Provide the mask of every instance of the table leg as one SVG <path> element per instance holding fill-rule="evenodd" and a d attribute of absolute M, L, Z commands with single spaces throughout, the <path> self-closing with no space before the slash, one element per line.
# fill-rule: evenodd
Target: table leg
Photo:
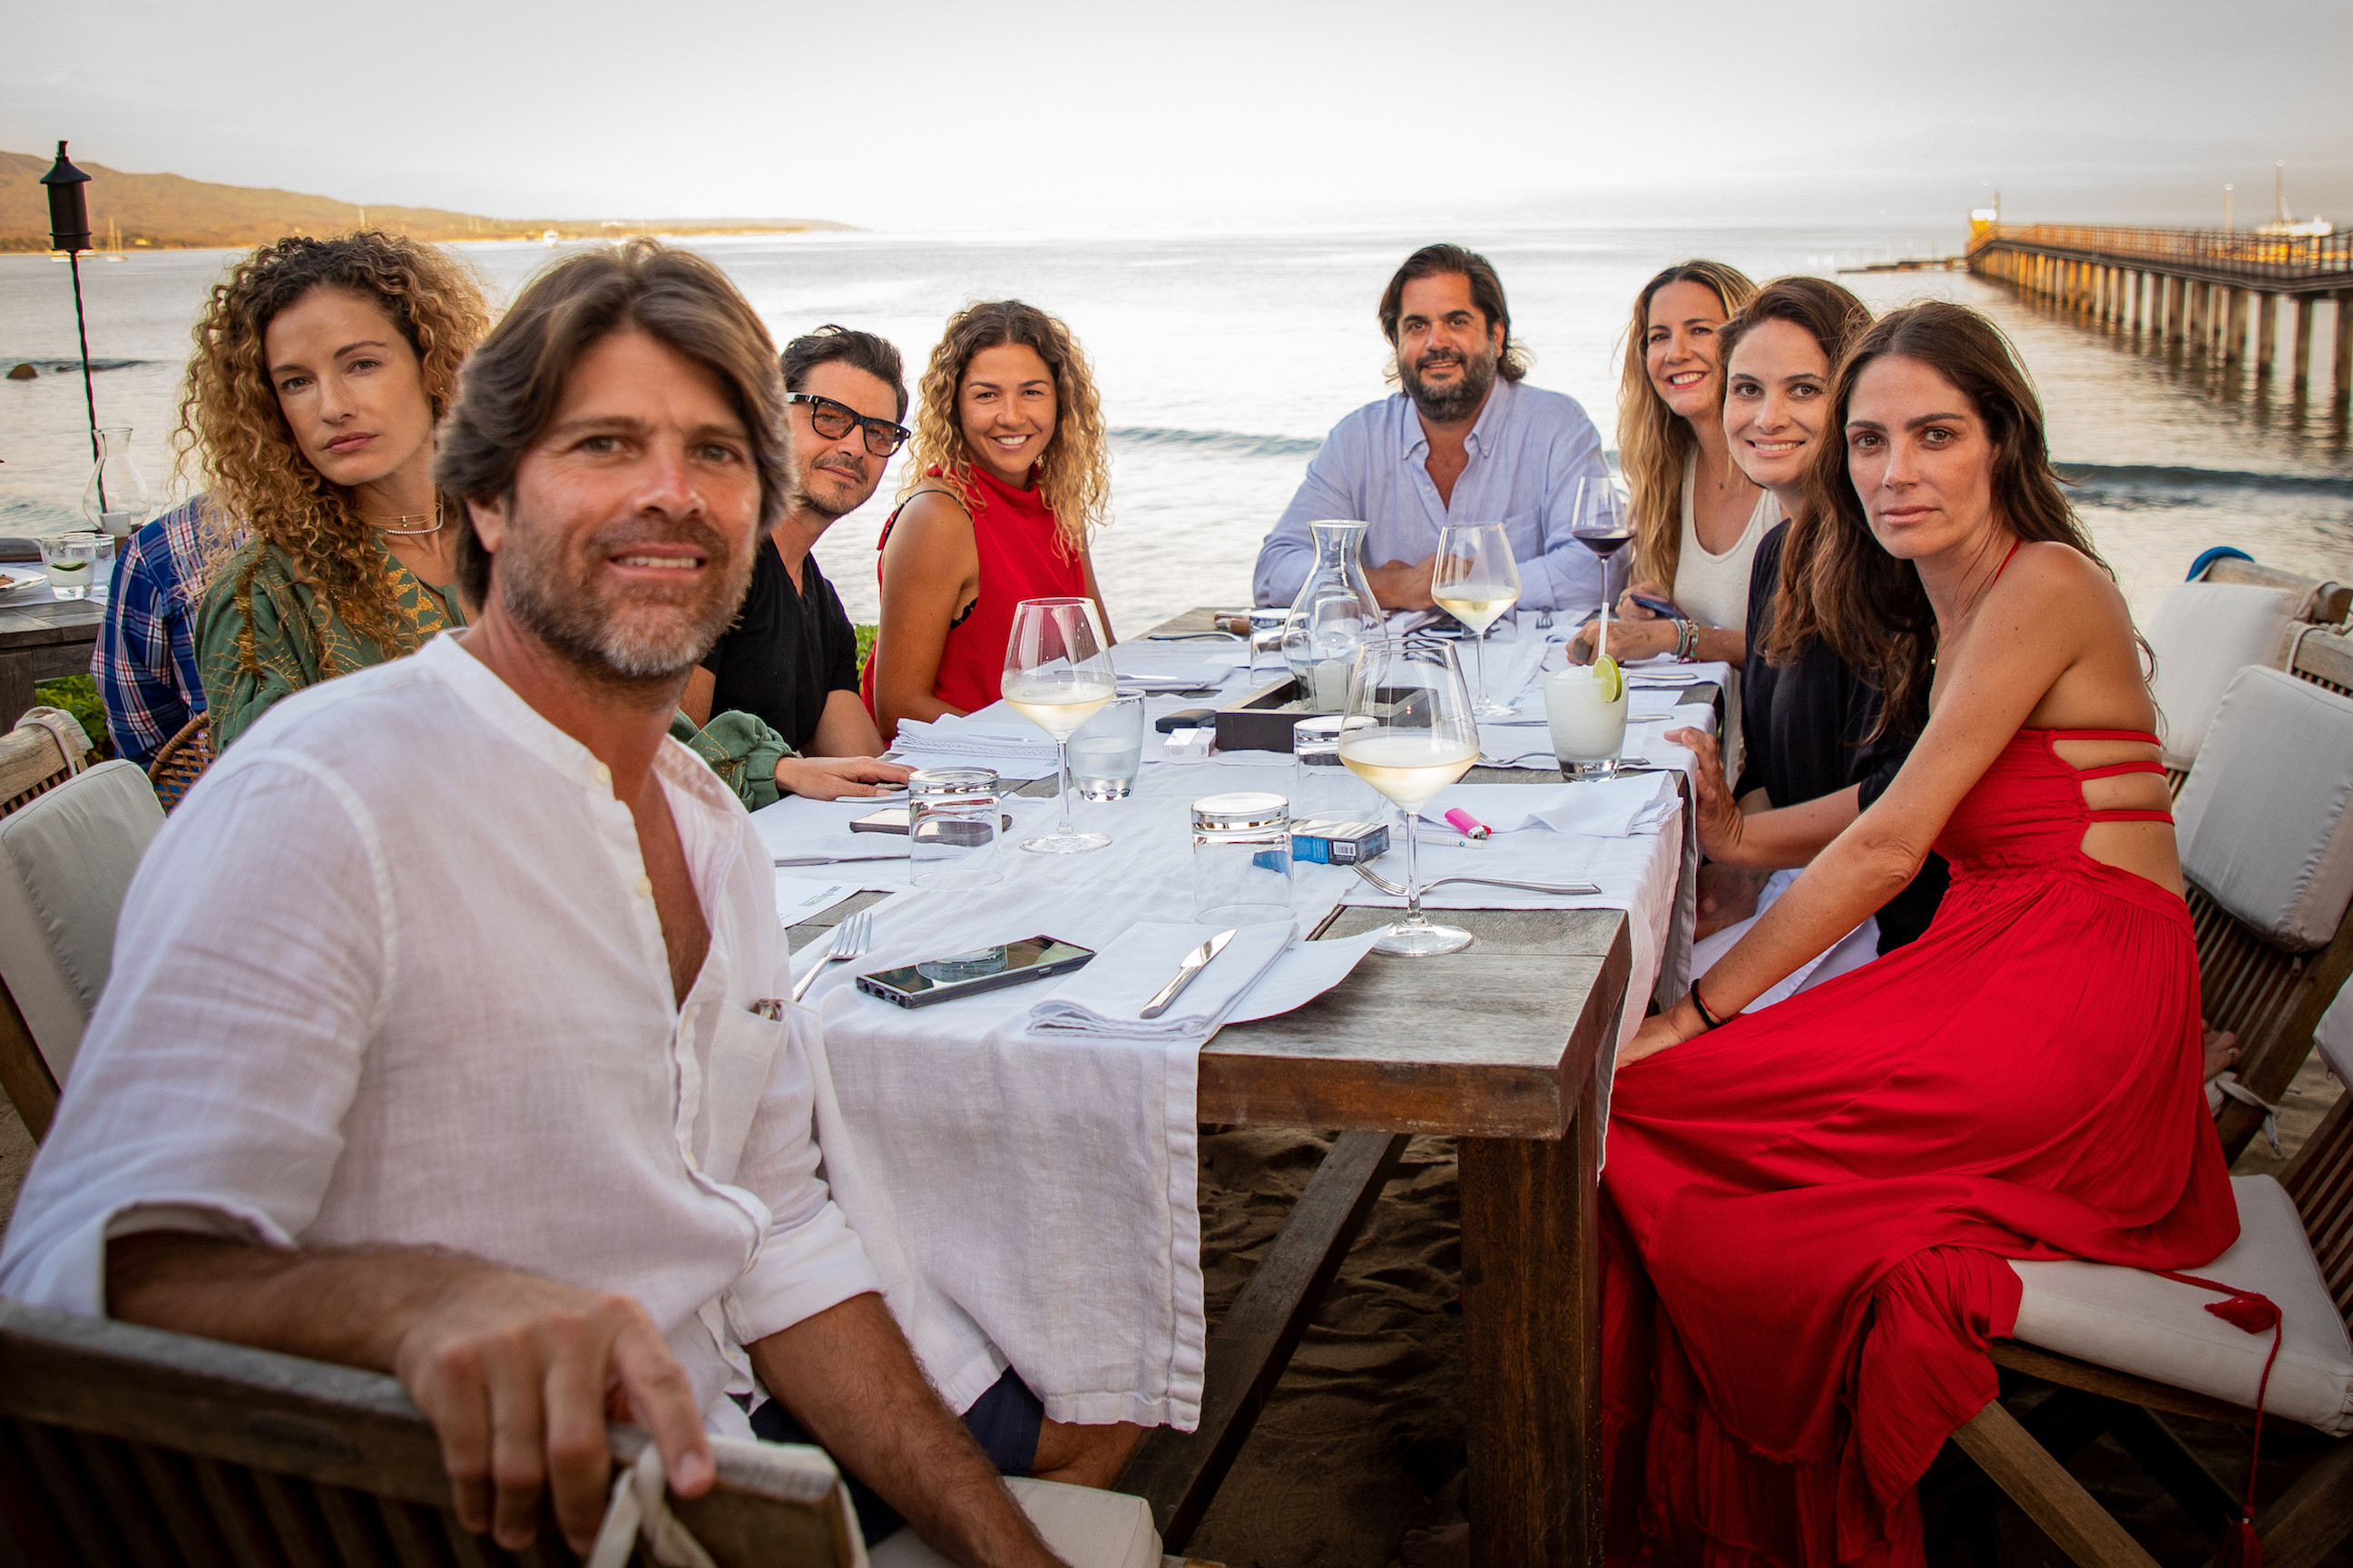
<path fill-rule="evenodd" d="M 1471 1560 L 1482 1565 L 1574 1568 L 1600 1562 L 1602 1520 L 1599 1232 L 1595 1091 L 1589 1076 L 1567 1137 L 1553 1142 L 1461 1138 L 1458 1145 L 1462 1215 Z"/>

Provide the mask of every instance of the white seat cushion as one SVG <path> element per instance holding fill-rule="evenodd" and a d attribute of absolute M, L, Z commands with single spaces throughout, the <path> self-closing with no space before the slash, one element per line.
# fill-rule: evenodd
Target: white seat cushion
<path fill-rule="evenodd" d="M 2353 700 L 2277 670 L 2250 666 L 2234 674 L 2174 808 L 2183 873 L 2232 914 L 2289 952 L 2316 950 L 2332 941 L 2353 891 Z"/>
<path fill-rule="evenodd" d="M 2097 1365 L 2252 1407 L 2274 1337 L 2245 1332 L 2204 1309 L 2224 1297 L 2137 1269 L 2078 1261 L 2010 1263 L 2023 1288 L 2013 1339 Z M 2262 1293 L 2280 1307 L 2283 1316 L 2279 1354 L 2268 1387 L 2265 1408 L 2337 1436 L 2353 1431 L 2353 1346 L 2311 1253 L 2302 1223 L 2285 1191 L 2269 1176 L 2233 1178 L 2242 1233 L 2237 1243 L 2209 1265 L 2179 1270 Z"/>
<path fill-rule="evenodd" d="M 1052 1550 L 1074 1568 L 1161 1568 L 1162 1546 L 1146 1503 L 1130 1495 L 1026 1479 L 1008 1478 L 1007 1484 Z M 876 1545 L 870 1553 L 872 1568 L 949 1568 L 948 1561 L 923 1543 L 911 1530 L 902 1530 Z"/>
<path fill-rule="evenodd" d="M 2189 768 L 2232 677 L 2245 664 L 2282 667 L 2287 628 L 2299 607 L 2300 596 L 2287 589 L 2233 584 L 2190 582 L 2172 590 L 2153 615 L 2145 634 L 2157 660 L 2152 691 L 2162 716 L 2162 754 L 2167 766 Z"/>
<path fill-rule="evenodd" d="M 2348 980 L 2324 1014 L 2316 1031 L 2316 1044 L 2328 1068 L 2342 1083 L 2353 1089 L 2353 980 Z"/>
<path fill-rule="evenodd" d="M 118 759 L 75 776 L 0 819 L 0 972 L 55 1079 L 63 1087 L 87 1023 L 108 978 L 118 916 L 139 860 L 164 820 L 146 775 L 134 764 Z"/>

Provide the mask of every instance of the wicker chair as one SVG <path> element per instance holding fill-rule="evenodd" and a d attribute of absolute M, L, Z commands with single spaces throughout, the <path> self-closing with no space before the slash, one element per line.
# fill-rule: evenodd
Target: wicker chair
<path fill-rule="evenodd" d="M 209 715 L 199 714 L 164 742 L 151 762 L 147 774 L 166 814 L 173 810 L 210 764 L 215 755 L 209 740 Z"/>

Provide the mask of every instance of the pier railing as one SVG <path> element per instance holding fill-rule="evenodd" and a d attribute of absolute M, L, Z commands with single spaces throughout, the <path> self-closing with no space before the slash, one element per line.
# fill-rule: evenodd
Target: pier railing
<path fill-rule="evenodd" d="M 2117 264 L 2141 263 L 2163 269 L 2233 274 L 2251 281 L 2300 282 L 2333 279 L 2353 283 L 2353 231 L 2342 230 L 2325 236 L 2289 236 L 2235 231 L 2036 224 L 1986 226 L 1970 239 L 1969 255 L 2001 247 L 2068 255 Z"/>

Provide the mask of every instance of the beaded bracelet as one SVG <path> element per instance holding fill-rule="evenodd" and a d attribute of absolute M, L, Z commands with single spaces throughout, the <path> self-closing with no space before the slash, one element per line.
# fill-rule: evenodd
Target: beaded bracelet
<path fill-rule="evenodd" d="M 1677 640 L 1673 657 L 1679 662 L 1693 662 L 1696 652 L 1699 629 L 1695 622 L 1686 618 L 1676 620 Z"/>

